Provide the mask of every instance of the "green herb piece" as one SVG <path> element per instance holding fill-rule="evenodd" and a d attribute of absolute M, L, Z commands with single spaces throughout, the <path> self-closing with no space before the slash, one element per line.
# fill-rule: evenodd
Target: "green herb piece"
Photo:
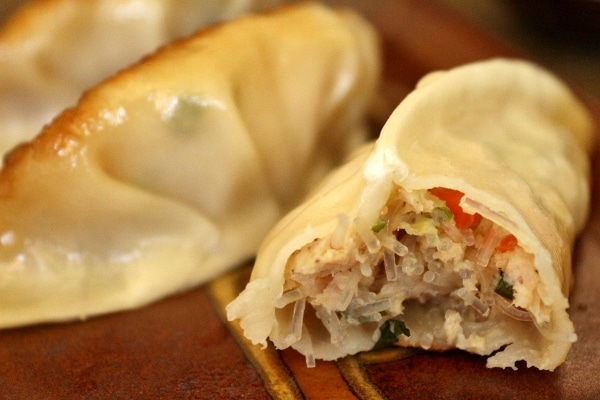
<path fill-rule="evenodd" d="M 372 231 L 376 233 L 380 232 L 387 224 L 387 220 L 383 219 L 384 218 L 379 218 L 375 225 L 372 226 Z"/>
<path fill-rule="evenodd" d="M 450 209 L 450 208 L 443 206 L 445 207 L 436 207 L 435 210 L 436 210 L 445 218 L 443 219 L 449 220 L 453 218 L 454 216 L 453 212 Z"/>
<path fill-rule="evenodd" d="M 383 348 L 388 347 L 396 343 L 400 335 L 410 336 L 410 330 L 408 329 L 403 321 L 392 319 L 385 322 L 380 328 L 380 338 L 372 349 L 379 349 Z"/>
<path fill-rule="evenodd" d="M 172 129 L 173 129 L 175 133 L 183 135 L 192 135 L 198 132 L 198 123 L 206 107 L 207 106 L 202 104 L 202 100 L 193 96 L 183 96 L 178 99 L 171 118 Z"/>
<path fill-rule="evenodd" d="M 502 270 L 499 270 L 499 279 L 495 288 L 495 292 L 501 296 L 507 299 L 512 301 L 513 299 L 513 286 L 507 282 L 504 278 L 504 274 L 503 274 Z"/>

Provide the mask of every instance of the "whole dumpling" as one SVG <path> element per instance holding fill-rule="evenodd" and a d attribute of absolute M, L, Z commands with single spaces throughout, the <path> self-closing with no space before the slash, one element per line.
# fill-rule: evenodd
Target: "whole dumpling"
<path fill-rule="evenodd" d="M 593 126 L 589 113 L 565 85 L 545 69 L 523 60 L 491 59 L 428 74 L 396 108 L 382 129 L 378 139 L 360 150 L 346 164 L 332 172 L 304 202 L 280 220 L 265 239 L 258 252 L 249 284 L 227 308 L 229 320 L 238 319 L 246 337 L 256 344 L 266 345 L 267 338 L 279 349 L 291 347 L 305 355 L 309 366 L 317 359 L 334 360 L 350 354 L 394 344 L 436 350 L 460 349 L 488 357 L 487 367 L 515 368 L 519 360 L 539 369 L 553 370 L 562 363 L 577 337 L 567 311 L 572 269 L 571 255 L 576 235 L 583 230 L 590 207 L 590 154 L 593 147 Z"/>
<path fill-rule="evenodd" d="M 65 111 L 34 140 L 10 153 L 0 176 L 0 326 L 7 327 L 46 321 L 66 320 L 135 307 L 203 282 L 253 256 L 268 229 L 363 137 L 366 112 L 379 79 L 379 57 L 376 33 L 363 19 L 350 11 L 329 9 L 317 4 L 302 4 L 263 15 L 249 16 L 208 30 L 167 47 L 145 61 L 122 72 L 86 93 L 76 107 Z"/>
<path fill-rule="evenodd" d="M 106 0 L 60 0 L 56 1 L 36 0 L 29 3 L 12 16 L 0 32 L 0 122 L 0 154 L 4 154 L 17 143 L 31 139 L 41 128 L 66 107 L 74 105 L 82 92 L 164 44 L 192 33 L 201 26 L 218 21 L 234 18 L 248 11 L 264 9 L 279 4 L 280 0 Z"/>

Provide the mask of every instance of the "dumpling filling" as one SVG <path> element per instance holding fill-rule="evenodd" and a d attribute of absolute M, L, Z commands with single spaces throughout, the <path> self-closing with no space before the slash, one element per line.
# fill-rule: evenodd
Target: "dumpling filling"
<path fill-rule="evenodd" d="M 550 312 L 537 292 L 539 278 L 533 266 L 533 257 L 521 248 L 516 238 L 500 226 L 476 214 L 465 213 L 459 205 L 463 193 L 443 188 L 409 192 L 396 187 L 376 222 L 349 221 L 340 216 L 337 230 L 330 237 L 317 239 L 294 253 L 287 263 L 284 292 L 275 302 L 276 309 L 293 313 L 284 340 L 291 346 L 304 335 L 311 335 L 304 320 L 311 319 L 311 327 L 318 318 L 328 334 L 328 339 L 334 346 L 343 343 L 347 327 L 363 325 L 372 330 L 375 348 L 394 344 L 440 350 L 456 347 L 480 354 L 489 354 L 514 341 L 510 335 L 498 336 L 491 328 L 499 323 L 522 330 L 524 324 L 534 326 L 550 318 Z M 310 352 L 306 354 L 308 366 L 315 365 Z M 535 322 L 530 311 L 535 312 Z"/>

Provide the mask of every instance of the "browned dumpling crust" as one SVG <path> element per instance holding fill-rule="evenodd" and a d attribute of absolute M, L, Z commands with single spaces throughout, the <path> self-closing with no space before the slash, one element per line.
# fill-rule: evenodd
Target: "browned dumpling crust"
<path fill-rule="evenodd" d="M 34 0 L 28 2 L 14 13 L 0 30 L 0 142 L 0 154 L 4 154 L 16 144 L 30 140 L 48 123 L 65 108 L 75 105 L 83 92 L 160 47 L 178 38 L 187 36 L 204 26 L 237 17 L 246 13 L 262 10 L 281 4 L 279 0 Z"/>
<path fill-rule="evenodd" d="M 188 39 L 180 40 L 89 90 L 76 106 L 60 114 L 36 139 L 11 152 L 0 176 L 0 327 L 78 318 L 136 307 L 204 282 L 254 256 L 265 233 L 365 136 L 366 115 L 379 80 L 379 58 L 377 37 L 371 25 L 354 13 L 309 3 L 245 17 L 205 30 Z"/>

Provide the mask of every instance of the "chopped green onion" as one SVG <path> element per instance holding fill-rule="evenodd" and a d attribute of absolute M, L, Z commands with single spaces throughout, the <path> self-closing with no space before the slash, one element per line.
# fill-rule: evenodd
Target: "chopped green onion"
<path fill-rule="evenodd" d="M 441 224 L 454 218 L 454 214 L 448 207 L 444 206 L 435 207 L 430 213 L 423 214 L 428 216 L 437 224 Z"/>
<path fill-rule="evenodd" d="M 453 212 L 447 207 L 436 207 L 435 210 L 437 210 L 444 216 L 446 220 L 449 220 L 453 218 L 454 216 Z"/>
<path fill-rule="evenodd" d="M 392 319 L 385 322 L 380 328 L 380 337 L 373 348 L 374 349 L 379 349 L 391 346 L 398 341 L 398 337 L 403 334 L 406 336 L 410 336 L 410 330 L 408 329 L 403 321 Z"/>
<path fill-rule="evenodd" d="M 502 270 L 499 270 L 499 279 L 495 288 L 495 292 L 501 296 L 507 299 L 512 301 L 513 299 L 513 286 L 507 282 L 504 278 L 504 276 Z"/>
<path fill-rule="evenodd" d="M 372 231 L 376 233 L 380 232 L 387 224 L 387 220 L 383 219 L 384 218 L 379 218 L 375 225 L 372 226 Z"/>
<path fill-rule="evenodd" d="M 206 106 L 202 104 L 202 100 L 193 96 L 183 96 L 177 99 L 176 106 L 172 113 L 170 122 L 174 133 L 184 135 L 192 135 L 198 132 L 198 122 L 206 108 Z"/>

